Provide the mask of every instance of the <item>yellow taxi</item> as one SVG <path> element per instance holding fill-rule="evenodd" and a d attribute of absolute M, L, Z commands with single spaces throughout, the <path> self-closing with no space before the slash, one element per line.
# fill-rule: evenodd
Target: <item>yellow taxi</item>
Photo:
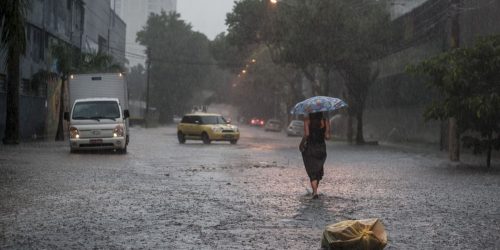
<path fill-rule="evenodd" d="M 211 113 L 193 113 L 184 115 L 177 127 L 177 134 L 179 143 L 183 144 L 188 140 L 202 140 L 204 144 L 209 144 L 213 141 L 228 141 L 232 144 L 236 144 L 240 137 L 240 133 L 238 127 L 227 122 L 222 115 Z"/>

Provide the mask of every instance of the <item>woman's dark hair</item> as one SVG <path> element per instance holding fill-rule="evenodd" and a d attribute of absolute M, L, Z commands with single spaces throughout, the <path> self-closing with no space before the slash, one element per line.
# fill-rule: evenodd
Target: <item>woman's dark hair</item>
<path fill-rule="evenodd" d="M 320 120 L 323 119 L 323 113 L 321 112 L 316 112 L 314 113 L 310 113 L 309 115 L 309 119 L 316 119 Z"/>

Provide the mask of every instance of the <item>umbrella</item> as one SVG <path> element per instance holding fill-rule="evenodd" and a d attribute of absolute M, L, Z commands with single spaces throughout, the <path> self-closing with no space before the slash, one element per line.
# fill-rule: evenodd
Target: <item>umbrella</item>
<path fill-rule="evenodd" d="M 298 103 L 294 107 L 291 111 L 291 114 L 296 115 L 303 115 L 311 113 L 322 112 L 333 111 L 348 106 L 344 101 L 338 98 L 323 96 L 315 96 Z"/>

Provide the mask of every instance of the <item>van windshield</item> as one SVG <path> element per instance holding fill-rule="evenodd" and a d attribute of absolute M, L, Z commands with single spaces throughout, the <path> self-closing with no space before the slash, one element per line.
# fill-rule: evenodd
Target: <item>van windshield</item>
<path fill-rule="evenodd" d="M 104 119 L 109 119 L 114 120 L 121 117 L 119 107 L 117 101 L 92 101 L 88 102 L 77 102 L 74 107 L 72 115 L 72 119 L 76 120 L 93 119 L 97 120 Z"/>

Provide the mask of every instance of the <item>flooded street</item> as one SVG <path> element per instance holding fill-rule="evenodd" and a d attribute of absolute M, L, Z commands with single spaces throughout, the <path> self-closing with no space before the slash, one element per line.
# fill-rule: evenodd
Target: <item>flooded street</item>
<path fill-rule="evenodd" d="M 163 249 L 319 249 L 324 226 L 347 219 L 380 218 L 386 227 L 389 239 L 387 249 L 498 249 L 500 245 L 500 173 L 497 159 L 491 170 L 483 170 L 479 168 L 451 165 L 444 154 L 434 149 L 397 148 L 389 146 L 353 146 L 342 142 L 330 141 L 327 145 L 328 157 L 325 166 L 325 176 L 319 187 L 320 200 L 312 200 L 307 176 L 297 146 L 301 139 L 250 127 L 241 127 L 242 138 L 236 146 L 221 142 L 205 145 L 198 141 L 189 141 L 183 145 L 178 144 L 175 127 L 152 129 L 133 128 L 128 153 L 123 155 L 112 153 L 88 153 L 70 154 L 67 142 L 28 143 L 15 147 L 0 146 L 0 249 L 66 249 L 75 248 L 122 249 L 126 248 Z"/>

